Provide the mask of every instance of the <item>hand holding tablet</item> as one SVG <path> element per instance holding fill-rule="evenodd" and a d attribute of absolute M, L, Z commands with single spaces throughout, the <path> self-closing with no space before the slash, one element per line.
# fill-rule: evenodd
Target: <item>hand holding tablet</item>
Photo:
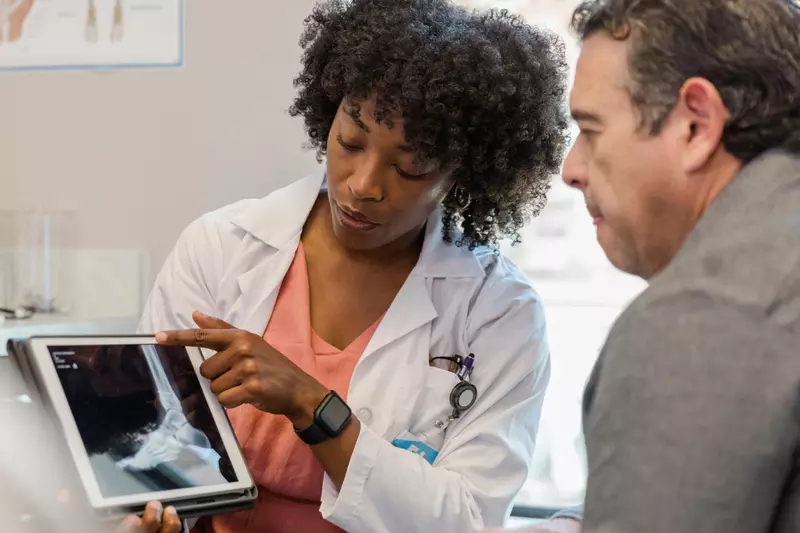
<path fill-rule="evenodd" d="M 118 533 L 180 533 L 182 528 L 182 524 L 174 507 L 167 507 L 165 510 L 160 502 L 151 502 L 147 506 L 143 515 L 141 518 L 135 515 L 131 515 L 125 519 L 118 529 Z"/>

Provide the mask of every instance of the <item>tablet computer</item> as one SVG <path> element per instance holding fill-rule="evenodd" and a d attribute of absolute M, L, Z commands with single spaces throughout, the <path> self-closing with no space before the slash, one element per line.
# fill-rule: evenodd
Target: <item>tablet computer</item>
<path fill-rule="evenodd" d="M 108 517 L 141 512 L 148 501 L 155 500 L 175 506 L 182 518 L 251 508 L 257 494 L 254 483 L 226 414 L 198 369 L 204 357 L 198 348 L 159 346 L 153 337 L 130 337 L 34 337 L 26 342 L 26 354 L 39 394 L 57 420 L 92 509 Z"/>

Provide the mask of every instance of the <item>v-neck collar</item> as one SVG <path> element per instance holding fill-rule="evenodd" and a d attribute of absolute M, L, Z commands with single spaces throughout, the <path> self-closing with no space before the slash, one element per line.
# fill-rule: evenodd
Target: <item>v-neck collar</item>
<path fill-rule="evenodd" d="M 309 343 L 316 355 L 337 355 L 343 353 L 363 353 L 385 314 L 384 313 L 357 337 L 352 340 L 344 349 L 340 349 L 324 339 L 319 333 L 315 331 L 311 320 L 310 285 L 307 261 L 301 241 L 298 246 L 294 263 L 290 269 L 291 275 L 297 276 L 297 288 L 304 287 L 303 303 L 302 308 L 304 312 L 302 323 L 307 324 L 307 329 L 304 333 L 305 340 Z"/>

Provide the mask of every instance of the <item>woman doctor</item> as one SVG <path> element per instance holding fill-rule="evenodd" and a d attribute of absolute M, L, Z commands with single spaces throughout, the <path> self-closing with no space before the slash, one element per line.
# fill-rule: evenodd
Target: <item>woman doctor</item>
<path fill-rule="evenodd" d="M 200 368 L 229 414 L 260 493 L 254 510 L 201 520 L 195 531 L 224 533 L 323 532 L 469 532 L 503 525 L 513 499 L 527 478 L 549 370 L 544 314 L 540 301 L 524 275 L 494 248 L 502 237 L 514 239 L 525 221 L 543 206 L 550 176 L 558 171 L 565 145 L 567 123 L 563 111 L 567 70 L 560 41 L 504 12 L 472 13 L 443 0 L 332 0 L 318 6 L 307 20 L 302 42 L 305 52 L 292 114 L 303 117 L 310 140 L 326 163 L 324 174 L 307 177 L 262 199 L 243 201 L 202 216 L 185 230 L 158 277 L 140 328 L 158 334 L 159 343 L 203 347 L 218 352 Z M 129 523 L 148 531 L 174 532 L 179 526 L 173 510 L 153 505 L 142 520 L 131 517 Z M 478 395 L 470 408 L 457 414 L 449 397 L 461 381 L 473 384 Z M 473 373 L 463 362 L 474 353 Z"/>

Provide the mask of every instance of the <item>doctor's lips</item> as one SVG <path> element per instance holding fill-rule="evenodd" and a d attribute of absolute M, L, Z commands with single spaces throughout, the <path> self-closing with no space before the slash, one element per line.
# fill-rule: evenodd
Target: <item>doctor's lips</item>
<path fill-rule="evenodd" d="M 336 202 L 337 211 L 337 215 L 342 224 L 351 229 L 362 231 L 367 231 L 377 228 L 380 224 L 371 220 L 364 214 L 358 211 L 341 205 Z"/>

